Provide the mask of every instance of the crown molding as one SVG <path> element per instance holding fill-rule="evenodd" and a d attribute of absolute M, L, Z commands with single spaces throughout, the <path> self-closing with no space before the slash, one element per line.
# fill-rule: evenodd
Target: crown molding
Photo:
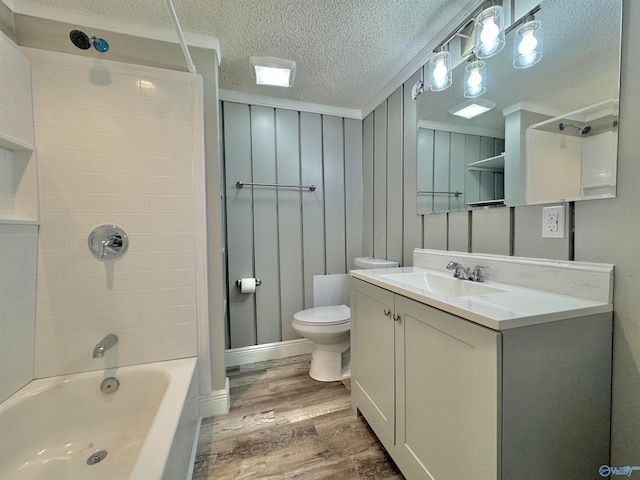
<path fill-rule="evenodd" d="M 350 118 L 361 120 L 363 119 L 361 110 L 298 101 L 294 100 L 259 95 L 223 89 L 219 89 L 219 100 L 262 106 L 292 110 Z"/>

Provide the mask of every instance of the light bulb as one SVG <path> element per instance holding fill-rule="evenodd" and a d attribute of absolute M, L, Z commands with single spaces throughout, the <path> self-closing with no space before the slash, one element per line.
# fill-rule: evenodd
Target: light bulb
<path fill-rule="evenodd" d="M 496 24 L 493 16 L 486 18 L 483 22 L 483 26 L 482 31 L 480 36 L 482 43 L 495 43 L 499 33 L 499 28 Z"/>
<path fill-rule="evenodd" d="M 473 68 L 470 73 L 469 77 L 467 81 L 467 84 L 471 90 L 475 90 L 477 91 L 482 82 L 482 77 L 479 71 L 479 68 Z"/>
<path fill-rule="evenodd" d="M 490 52 L 495 49 L 498 37 L 500 30 L 498 26 L 495 22 L 495 18 L 492 16 L 487 18 L 483 21 L 483 25 L 480 37 L 483 47 L 484 51 Z"/>
<path fill-rule="evenodd" d="M 445 64 L 445 59 L 440 59 L 436 61 L 436 65 L 433 72 L 433 77 L 434 83 L 439 89 L 446 83 L 448 72 L 448 70 Z"/>
<path fill-rule="evenodd" d="M 534 30 L 528 30 L 524 32 L 523 31 L 523 35 L 518 47 L 518 52 L 522 55 L 529 55 L 536 50 L 538 42 L 534 34 Z"/>

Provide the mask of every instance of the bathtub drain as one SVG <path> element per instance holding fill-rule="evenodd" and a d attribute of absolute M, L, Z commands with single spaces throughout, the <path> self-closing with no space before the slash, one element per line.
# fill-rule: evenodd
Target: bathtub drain
<path fill-rule="evenodd" d="M 106 450 L 102 450 L 95 453 L 90 456 L 89 457 L 86 462 L 89 465 L 93 465 L 98 463 L 104 459 L 107 455 L 108 454 Z"/>
<path fill-rule="evenodd" d="M 120 383 L 118 379 L 114 377 L 109 377 L 104 379 L 101 383 L 100 388 L 102 393 L 106 394 L 110 394 L 115 392 L 119 387 Z"/>

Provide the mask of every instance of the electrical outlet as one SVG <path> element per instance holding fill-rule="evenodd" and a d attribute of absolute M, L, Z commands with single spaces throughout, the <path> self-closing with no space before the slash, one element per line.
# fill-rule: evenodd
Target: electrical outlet
<path fill-rule="evenodd" d="M 542 238 L 564 238 L 565 212 L 565 208 L 563 204 L 558 206 L 543 207 L 542 218 Z"/>

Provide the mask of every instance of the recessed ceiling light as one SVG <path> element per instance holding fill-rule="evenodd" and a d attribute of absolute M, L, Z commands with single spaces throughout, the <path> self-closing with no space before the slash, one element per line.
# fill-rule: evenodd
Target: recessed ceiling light
<path fill-rule="evenodd" d="M 295 74 L 296 65 L 295 61 L 270 57 L 257 57 L 251 56 L 250 61 L 255 71 L 256 84 L 261 85 L 268 85 L 286 87 L 292 86 Z"/>
<path fill-rule="evenodd" d="M 485 99 L 473 99 L 465 102 L 449 110 L 450 114 L 463 117 L 469 119 L 491 110 L 496 106 L 495 103 Z"/>

